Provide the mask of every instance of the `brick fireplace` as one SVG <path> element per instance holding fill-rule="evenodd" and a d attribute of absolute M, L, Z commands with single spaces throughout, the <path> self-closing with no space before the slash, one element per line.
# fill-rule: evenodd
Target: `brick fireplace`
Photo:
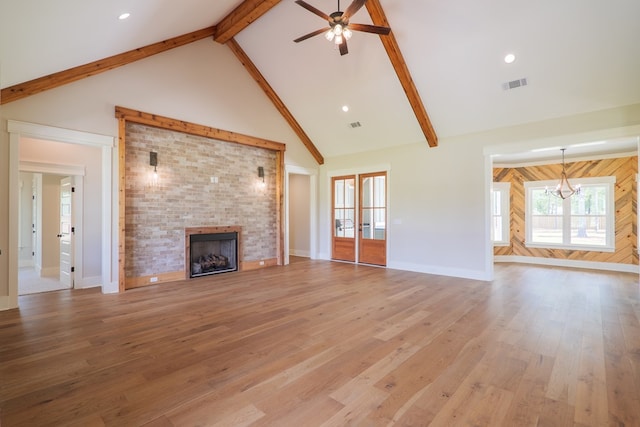
<path fill-rule="evenodd" d="M 241 264 L 241 226 L 217 226 L 215 227 L 198 227 L 185 229 L 185 261 L 186 279 L 227 272 L 239 271 Z"/>

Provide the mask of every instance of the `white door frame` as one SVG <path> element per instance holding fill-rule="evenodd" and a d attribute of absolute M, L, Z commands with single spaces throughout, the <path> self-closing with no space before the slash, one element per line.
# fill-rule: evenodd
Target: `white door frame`
<path fill-rule="evenodd" d="M 284 208 L 285 212 L 284 241 L 284 265 L 288 265 L 290 253 L 289 241 L 290 237 L 290 220 L 289 216 L 290 202 L 290 175 L 293 174 L 309 176 L 309 192 L 310 204 L 309 208 L 310 230 L 309 240 L 310 244 L 310 259 L 317 259 L 317 251 L 318 247 L 317 238 L 318 221 L 317 216 L 317 170 L 290 165 L 285 165 L 285 204 Z"/>
<path fill-rule="evenodd" d="M 582 133 L 516 141 L 504 144 L 486 146 L 483 150 L 484 158 L 484 163 L 485 213 L 485 242 L 486 246 L 485 267 L 486 280 L 491 281 L 494 277 L 494 257 L 493 244 L 491 240 L 491 187 L 493 179 L 493 158 L 502 154 L 512 154 L 524 152 L 536 149 L 568 145 L 578 143 L 628 137 L 635 137 L 637 141 L 637 149 L 638 163 L 640 168 L 640 135 L 640 125 L 633 125 L 624 127 L 607 129 Z M 640 232 L 637 239 L 640 245 Z M 640 182 L 636 175 L 636 182 Z M 637 252 L 640 253 L 640 246 Z"/>
<path fill-rule="evenodd" d="M 83 198 L 84 192 L 84 178 L 86 171 L 84 166 L 74 165 L 53 164 L 29 161 L 19 161 L 19 172 L 25 172 L 73 177 L 73 186 L 75 189 L 75 193 L 72 206 L 74 225 L 83 225 L 83 210 L 84 202 Z M 75 276 L 80 278 L 84 277 L 82 268 L 83 264 L 83 226 L 76 226 L 76 231 L 72 235 L 74 251 L 74 256 L 73 261 L 75 269 Z M 42 249 L 41 244 L 34 248 L 36 252 L 42 254 Z M 42 232 L 38 228 L 37 233 Z"/>
<path fill-rule="evenodd" d="M 113 182 L 114 155 L 115 137 L 11 120 L 8 120 L 7 128 L 9 135 L 9 248 L 17 248 L 18 242 L 18 208 L 20 163 L 19 156 L 20 141 L 24 137 L 97 147 L 101 148 L 102 172 L 102 202 L 103 206 L 102 223 L 102 258 L 101 285 L 103 293 L 111 293 L 119 291 L 117 285 L 118 281 L 117 277 L 113 278 L 112 272 L 118 270 L 112 266 L 113 247 L 118 247 L 117 236 L 112 237 L 113 221 L 113 202 L 117 203 L 117 198 L 113 196 L 117 189 Z M 16 250 L 10 250 L 9 255 L 9 285 L 8 308 L 17 308 L 18 282 L 18 256 Z"/>

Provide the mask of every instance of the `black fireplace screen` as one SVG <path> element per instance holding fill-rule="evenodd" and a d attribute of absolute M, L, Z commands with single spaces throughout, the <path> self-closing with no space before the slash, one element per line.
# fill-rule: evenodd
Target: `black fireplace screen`
<path fill-rule="evenodd" d="M 229 232 L 227 233 L 195 234 L 190 235 L 190 263 L 191 261 L 190 277 L 196 277 L 220 273 L 224 272 L 237 271 L 238 268 L 237 263 L 237 232 Z"/>

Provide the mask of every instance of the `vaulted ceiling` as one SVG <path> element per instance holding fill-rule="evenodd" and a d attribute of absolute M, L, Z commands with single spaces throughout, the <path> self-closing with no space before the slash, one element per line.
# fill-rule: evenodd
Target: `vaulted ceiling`
<path fill-rule="evenodd" d="M 290 0 L 217 0 L 182 0 L 108 1 L 58 0 L 54 2 L 25 0 L 2 2 L 0 13 L 0 87 L 5 90 L 16 85 L 216 25 L 220 42 L 234 36 L 230 44 L 241 50 L 322 157 L 327 157 L 417 142 L 428 142 L 423 117 L 428 117 L 439 139 L 632 104 L 640 103 L 640 25 L 640 2 L 633 0 L 566 0 L 562 1 L 466 0 L 439 1 L 373 0 L 354 15 L 350 21 L 372 25 L 381 16 L 367 9 L 379 3 L 391 29 L 398 55 L 391 54 L 378 35 L 355 32 L 349 43 L 349 54 L 342 57 L 322 35 L 295 44 L 292 40 L 327 24 Z M 306 0 L 311 5 L 329 14 L 337 9 L 336 0 Z M 240 13 L 243 19 L 229 24 L 223 19 L 243 5 L 252 7 Z M 506 82 L 525 78 L 528 85 L 516 89 L 503 90 Z M 407 88 L 407 82 L 414 83 L 414 94 L 425 110 L 421 113 Z M 409 80 L 398 77 L 399 62 L 408 72 Z M 516 55 L 515 61 L 508 65 L 503 59 L 508 52 Z M 130 18 L 121 22 L 116 17 L 124 11 L 132 13 Z M 342 112 L 342 105 L 349 105 L 349 112 Z M 343 1 L 340 8 L 344 10 L 349 2 Z"/>

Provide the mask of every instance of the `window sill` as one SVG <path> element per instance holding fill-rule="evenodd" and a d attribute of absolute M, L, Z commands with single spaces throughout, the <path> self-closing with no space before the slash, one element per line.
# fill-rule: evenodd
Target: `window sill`
<path fill-rule="evenodd" d="M 525 243 L 525 247 L 529 248 L 544 249 L 552 249 L 578 251 L 603 252 L 615 252 L 615 247 L 605 246 L 594 246 L 562 245 L 539 244 L 531 243 Z"/>

